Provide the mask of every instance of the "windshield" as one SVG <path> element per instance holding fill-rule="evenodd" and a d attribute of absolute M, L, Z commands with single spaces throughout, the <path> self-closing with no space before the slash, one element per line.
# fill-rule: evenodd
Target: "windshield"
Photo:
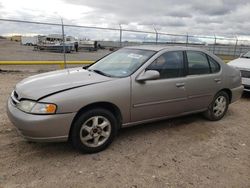
<path fill-rule="evenodd" d="M 245 54 L 240 57 L 246 58 L 250 58 L 250 51 Z"/>
<path fill-rule="evenodd" d="M 132 49 L 128 49 L 124 48 L 117 51 L 103 58 L 88 68 L 89 71 L 93 71 L 99 74 L 106 75 L 104 76 L 119 77 L 125 77 L 130 75 L 134 72 L 145 62 L 153 55 L 157 52 L 153 51 L 147 50 Z"/>

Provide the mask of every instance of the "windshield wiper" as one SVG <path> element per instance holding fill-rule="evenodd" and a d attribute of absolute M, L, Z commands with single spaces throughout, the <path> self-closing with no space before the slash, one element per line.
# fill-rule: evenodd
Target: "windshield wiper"
<path fill-rule="evenodd" d="M 87 70 L 92 71 L 99 74 L 104 76 L 111 77 L 111 75 L 107 74 L 100 70 L 94 69 L 89 69 Z"/>

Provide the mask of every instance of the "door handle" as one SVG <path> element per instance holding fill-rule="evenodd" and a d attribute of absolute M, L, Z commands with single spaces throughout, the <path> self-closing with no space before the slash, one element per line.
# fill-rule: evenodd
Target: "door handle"
<path fill-rule="evenodd" d="M 213 80 L 217 83 L 220 83 L 221 81 L 221 79 L 220 78 L 216 78 Z"/>
<path fill-rule="evenodd" d="M 184 87 L 185 85 L 185 83 L 176 83 L 176 87 L 180 88 L 178 87 Z"/>

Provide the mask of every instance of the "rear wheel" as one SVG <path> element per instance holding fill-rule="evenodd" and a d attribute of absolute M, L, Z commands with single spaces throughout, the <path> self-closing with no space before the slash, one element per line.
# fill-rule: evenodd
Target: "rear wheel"
<path fill-rule="evenodd" d="M 98 152 L 103 150 L 110 145 L 114 138 L 117 132 L 117 121 L 113 114 L 109 111 L 105 109 L 97 108 L 99 109 L 94 109 L 87 111 L 80 115 L 73 125 L 71 133 L 71 141 L 74 147 L 80 151 L 86 153 L 93 153 Z"/>
<path fill-rule="evenodd" d="M 228 108 L 229 102 L 229 97 L 227 93 L 223 91 L 217 93 L 214 98 L 212 102 L 209 106 L 207 111 L 204 114 L 204 116 L 208 119 L 212 121 L 216 121 L 222 119 L 226 113 Z"/>

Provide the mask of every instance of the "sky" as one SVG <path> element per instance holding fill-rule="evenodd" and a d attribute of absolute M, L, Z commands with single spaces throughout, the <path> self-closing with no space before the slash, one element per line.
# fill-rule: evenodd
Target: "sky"
<path fill-rule="evenodd" d="M 177 34 L 211 36 L 215 35 L 229 37 L 233 37 L 237 36 L 241 39 L 249 39 L 250 35 L 250 0 L 211 0 L 207 1 L 197 0 L 153 0 L 151 1 L 141 0 L 51 0 L 33 1 L 35 0 L 0 0 L 0 18 L 25 20 L 32 21 L 40 21 L 56 23 L 60 23 L 60 19 L 63 18 L 65 24 L 71 24 L 91 26 L 104 27 L 119 28 L 119 23 L 125 29 L 141 30 L 150 31 L 154 31 L 154 27 L 159 32 Z M 0 21 L 0 35 L 17 34 L 37 34 L 60 33 L 60 27 L 42 26 L 39 25 L 8 23 Z M 66 28 L 67 35 L 76 35 L 83 38 L 92 38 L 102 40 L 110 39 L 119 40 L 119 32 L 115 32 L 91 30 L 72 28 Z M 152 39 L 156 36 L 148 34 L 124 33 L 124 38 L 147 39 Z M 162 40 L 165 36 L 160 36 Z"/>

